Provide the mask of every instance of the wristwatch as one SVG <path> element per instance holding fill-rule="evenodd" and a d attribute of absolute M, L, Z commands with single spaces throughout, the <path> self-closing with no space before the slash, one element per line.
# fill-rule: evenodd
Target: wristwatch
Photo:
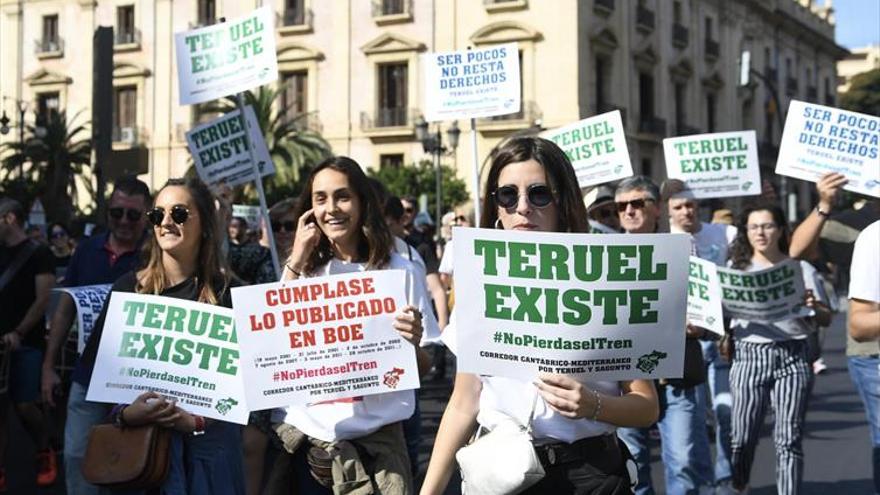
<path fill-rule="evenodd" d="M 830 211 L 823 211 L 818 204 L 815 208 L 815 210 L 819 216 L 823 217 L 824 218 L 829 218 L 830 216 Z"/>

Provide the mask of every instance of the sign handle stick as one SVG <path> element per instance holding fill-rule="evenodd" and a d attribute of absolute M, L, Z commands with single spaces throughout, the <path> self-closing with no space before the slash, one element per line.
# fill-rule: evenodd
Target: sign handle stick
<path fill-rule="evenodd" d="M 472 157 L 473 161 L 473 175 L 472 180 L 473 192 L 472 196 L 474 207 L 474 212 L 476 225 L 479 226 L 480 218 L 480 179 L 479 162 L 477 146 L 476 118 L 470 118 L 471 130 Z"/>
<path fill-rule="evenodd" d="M 271 229 L 266 200 L 262 180 L 262 175 L 259 170 L 254 155 L 254 148 L 250 140 L 250 135 L 244 113 L 245 109 L 243 93 L 238 93 L 236 97 L 241 125 L 245 132 L 243 136 L 246 146 L 248 150 L 259 198 L 261 211 L 261 217 L 264 221 L 264 228 Z M 269 246 L 274 270 L 276 278 L 280 278 L 280 273 L 278 256 L 273 233 L 268 231 Z"/>

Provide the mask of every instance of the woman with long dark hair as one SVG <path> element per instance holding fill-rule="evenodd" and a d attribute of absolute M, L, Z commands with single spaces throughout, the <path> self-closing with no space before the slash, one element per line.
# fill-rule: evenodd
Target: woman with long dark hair
<path fill-rule="evenodd" d="M 817 272 L 809 263 L 800 262 L 806 290 L 805 305 L 816 313 L 810 318 L 793 318 L 780 321 L 764 322 L 733 319 L 730 325 L 734 340 L 735 353 L 730 372 L 730 384 L 733 403 L 731 444 L 734 488 L 740 491 L 747 486 L 754 455 L 767 407 L 771 405 L 775 413 L 774 440 L 776 447 L 776 476 L 778 494 L 800 493 L 803 471 L 803 457 L 802 440 L 808 394 L 812 377 L 808 355 L 808 336 L 814 324 L 828 326 L 831 316 L 828 306 L 815 297 Z M 788 229 L 783 212 L 777 205 L 757 203 L 746 207 L 738 221 L 738 232 L 730 250 L 730 267 L 744 271 L 755 271 L 765 269 L 788 259 Z"/>
<path fill-rule="evenodd" d="M 414 490 L 402 423 L 414 413 L 415 397 L 413 390 L 388 392 L 343 400 L 291 406 L 278 411 L 276 430 L 287 451 L 293 454 L 294 483 L 299 493 L 330 493 L 330 489 L 361 484 L 375 487 L 378 493 L 404 495 Z M 359 164 L 347 157 L 330 157 L 316 166 L 308 179 L 298 202 L 297 228 L 291 252 L 283 267 L 283 280 L 385 269 L 400 269 L 406 271 L 406 286 L 412 288 L 424 286 L 415 282 L 416 272 L 412 264 L 393 251 L 393 239 L 384 219 L 383 210 Z M 423 330 L 422 315 L 430 309 L 423 304 L 417 308 L 412 303 L 428 300 L 423 293 L 410 297 L 410 303 L 395 317 L 394 329 L 414 347 L 422 370 L 428 358 L 419 346 Z"/>
<path fill-rule="evenodd" d="M 524 426 L 535 403 L 531 427 L 536 450 L 547 476 L 524 492 L 530 494 L 600 493 L 605 494 L 631 493 L 630 481 L 625 464 L 627 456 L 615 434 L 616 426 L 648 426 L 658 419 L 658 401 L 653 384 L 646 380 L 621 381 L 580 381 L 563 375 L 542 373 L 536 383 L 506 378 L 457 373 L 452 395 L 441 422 L 423 487 L 422 494 L 443 494 L 455 464 L 454 455 L 469 439 L 477 426 L 490 430 L 511 418 Z M 539 138 L 525 137 L 513 139 L 504 144 L 493 154 L 482 202 L 481 227 L 507 230 L 584 233 L 589 231 L 588 219 L 572 166 L 563 152 L 552 142 Z M 456 330 L 452 324 L 444 332 L 444 340 L 454 352 Z"/>
<path fill-rule="evenodd" d="M 220 234 L 213 195 L 199 179 L 170 179 L 156 195 L 154 207 L 146 213 L 154 232 L 144 247 L 145 265 L 141 269 L 124 275 L 113 284 L 112 292 L 128 292 L 156 295 L 231 307 L 229 271 L 225 268 L 219 242 Z M 111 416 L 117 424 L 134 426 L 148 424 L 157 424 L 174 430 L 170 452 L 170 473 L 158 492 L 167 495 L 206 493 L 229 495 L 243 495 L 245 491 L 241 451 L 241 426 L 234 424 L 205 418 L 190 413 L 156 392 L 149 391 L 142 394 L 131 404 L 114 406 Z M 91 375 L 103 329 L 107 308 L 106 302 L 83 353 L 83 362 L 93 364 L 88 368 Z"/>

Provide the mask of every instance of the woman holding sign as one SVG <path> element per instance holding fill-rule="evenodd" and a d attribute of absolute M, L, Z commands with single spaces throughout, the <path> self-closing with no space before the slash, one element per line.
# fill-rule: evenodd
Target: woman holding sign
<path fill-rule="evenodd" d="M 213 195 L 199 179 L 170 179 L 157 194 L 154 207 L 146 213 L 153 226 L 153 233 L 145 248 L 146 265 L 140 270 L 126 274 L 114 283 L 112 292 L 124 292 L 156 295 L 231 307 L 229 271 L 224 269 L 219 244 L 219 231 Z M 241 451 L 241 426 L 232 423 L 211 420 L 189 413 L 170 400 L 152 391 L 140 395 L 133 403 L 114 407 L 111 416 L 116 424 L 135 426 L 154 423 L 175 431 L 171 444 L 169 473 L 159 492 L 164 495 L 206 493 L 228 495 L 241 495 L 245 493 Z M 106 302 L 80 360 L 91 375 L 94 366 L 107 312 Z"/>
<path fill-rule="evenodd" d="M 614 494 L 631 493 L 631 480 L 626 466 L 628 455 L 614 433 L 617 426 L 642 427 L 651 425 L 658 417 L 658 401 L 654 386 L 650 381 L 638 380 L 623 382 L 579 381 L 564 375 L 542 373 L 534 383 L 505 378 L 458 373 L 453 393 L 440 425 L 422 492 L 427 495 L 443 493 L 452 473 L 456 452 L 465 445 L 477 426 L 490 431 L 512 419 L 521 425 L 531 424 L 533 445 L 547 475 L 523 493 L 584 494 Z M 494 152 L 483 201 L 481 227 L 510 230 L 584 233 L 589 231 L 588 219 L 572 166 L 564 153 L 552 142 L 538 138 L 526 137 L 511 140 Z M 451 350 L 457 350 L 455 328 L 451 325 L 444 330 L 443 338 Z"/>
<path fill-rule="evenodd" d="M 419 347 L 423 331 L 422 314 L 426 324 L 436 329 L 422 284 L 416 283 L 416 270 L 410 262 L 393 252 L 393 239 L 384 218 L 383 210 L 359 164 L 346 157 L 330 157 L 313 170 L 299 199 L 298 222 L 291 253 L 284 265 L 282 280 L 384 269 L 405 270 L 410 302 L 419 306 L 406 306 L 395 318 L 394 328 L 416 350 L 420 370 L 429 367 L 427 354 Z M 283 421 L 275 428 L 287 451 L 292 455 L 295 493 L 331 493 L 330 488 L 344 492 L 354 486 L 373 485 L 382 494 L 410 494 L 414 486 L 401 422 L 413 415 L 416 397 L 412 390 L 402 390 L 305 405 L 293 405 L 277 412 L 275 419 Z"/>
<path fill-rule="evenodd" d="M 730 380 L 733 403 L 731 444 L 734 488 L 740 490 L 747 486 L 755 452 L 768 403 L 775 412 L 774 440 L 777 450 L 776 480 L 778 493 L 783 494 L 800 493 L 803 471 L 802 437 L 809 388 L 812 376 L 808 354 L 807 336 L 813 329 L 812 324 L 827 326 L 830 322 L 831 314 L 827 306 L 815 297 L 817 272 L 810 264 L 800 262 L 806 289 L 804 305 L 814 311 L 812 318 L 795 318 L 771 322 L 763 322 L 733 319 L 730 326 L 734 337 L 736 353 L 731 365 Z M 765 269 L 788 260 L 788 232 L 783 212 L 778 206 L 757 204 L 747 207 L 739 220 L 737 237 L 733 241 L 730 252 L 730 267 L 744 271 L 755 271 Z"/>

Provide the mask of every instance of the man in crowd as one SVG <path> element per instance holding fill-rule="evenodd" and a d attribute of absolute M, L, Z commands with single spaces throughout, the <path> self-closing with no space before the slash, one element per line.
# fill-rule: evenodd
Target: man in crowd
<path fill-rule="evenodd" d="M 735 237 L 738 229 L 730 225 L 703 223 L 698 218 L 698 203 L 691 195 L 683 182 L 676 179 L 669 179 L 664 183 L 662 194 L 667 206 L 670 229 L 671 233 L 684 233 L 689 235 L 692 243 L 692 255 L 711 262 L 718 266 L 725 266 L 728 255 L 728 247 Z M 701 341 L 703 358 L 707 367 L 707 381 L 716 424 L 716 460 L 714 470 L 714 481 L 719 490 L 731 490 L 730 485 L 732 474 L 730 461 L 731 447 L 730 441 L 732 400 L 729 381 L 730 363 L 720 356 L 718 345 L 714 340 L 708 339 L 705 333 Z M 698 389 L 697 400 L 705 401 L 707 397 L 705 387 L 699 384 Z M 707 411 L 709 404 L 704 403 L 702 408 Z"/>
<path fill-rule="evenodd" d="M 703 402 L 698 400 L 700 377 L 690 377 L 687 372 L 688 368 L 702 370 L 702 358 L 694 327 L 687 327 L 689 346 L 696 346 L 696 353 L 685 351 L 685 376 L 681 379 L 662 381 L 658 389 L 660 408 L 660 419 L 658 423 L 662 446 L 661 456 L 665 468 L 666 494 L 695 494 L 707 489 L 711 484 L 710 448 L 705 424 L 706 412 Z M 633 176 L 622 181 L 616 189 L 615 200 L 621 225 L 625 232 L 632 234 L 656 233 L 658 229 L 661 212 L 659 188 L 647 176 Z M 638 484 L 636 494 L 642 495 L 653 494 L 650 467 L 650 455 L 648 443 L 649 432 L 648 428 L 619 428 L 618 436 L 626 443 L 638 466 Z M 701 363 L 688 363 L 695 356 Z"/>
<path fill-rule="evenodd" d="M 83 240 L 78 246 L 70 262 L 64 283 L 68 287 L 73 287 L 112 283 L 122 275 L 137 268 L 140 245 L 144 236 L 146 211 L 151 206 L 152 200 L 147 184 L 133 177 L 124 177 L 116 182 L 108 203 L 107 214 L 108 232 Z M 65 474 L 67 493 L 81 495 L 98 494 L 98 488 L 84 481 L 80 468 L 85 452 L 90 427 L 104 420 L 107 414 L 107 405 L 85 401 L 88 384 L 81 366 L 77 363 L 69 393 L 64 445 Z M 63 294 L 51 321 L 46 354 L 43 360 L 42 394 L 45 401 L 54 406 L 55 389 L 60 386 L 60 380 L 54 368 L 59 353 L 66 339 L 76 313 L 75 304 L 70 296 Z"/>
<path fill-rule="evenodd" d="M 614 200 L 614 189 L 610 186 L 604 184 L 595 187 L 588 192 L 584 197 L 585 207 L 586 205 L 591 230 L 596 233 L 620 233 L 620 223 Z"/>
<path fill-rule="evenodd" d="M 239 217 L 231 217 L 227 230 L 230 243 L 236 245 L 242 245 L 247 244 L 249 240 L 248 235 L 248 223 L 246 219 Z"/>
<path fill-rule="evenodd" d="M 49 446 L 47 422 L 39 403 L 40 389 L 40 364 L 43 355 L 45 322 L 44 315 L 55 280 L 52 255 L 48 247 L 29 239 L 24 230 L 25 211 L 20 203 L 7 197 L 0 197 L 0 316 L 0 333 L 3 346 L 1 359 L 9 361 L 8 395 L 20 420 L 38 449 L 37 485 L 44 487 L 54 484 L 57 474 L 55 453 Z M 6 396 L 0 399 L 0 491 L 6 491 L 5 453 L 8 435 L 8 405 Z"/>

